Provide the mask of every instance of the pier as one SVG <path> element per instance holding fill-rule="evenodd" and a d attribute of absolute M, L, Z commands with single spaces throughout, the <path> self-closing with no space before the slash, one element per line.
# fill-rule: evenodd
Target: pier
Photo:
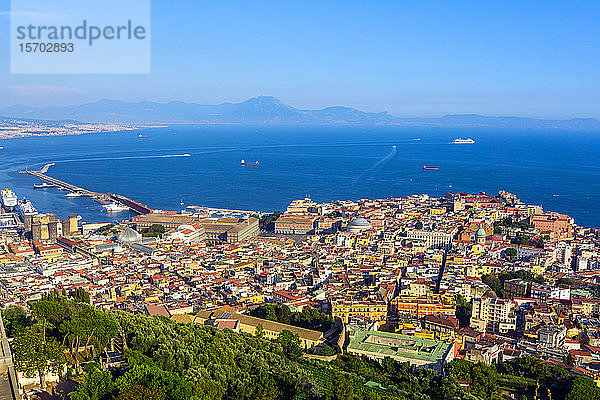
<path fill-rule="evenodd" d="M 54 162 L 46 165 L 38 171 L 29 170 L 19 171 L 19 173 L 30 175 L 41 180 L 42 181 L 53 185 L 61 190 L 65 190 L 78 195 L 92 198 L 97 202 L 103 205 L 111 203 L 117 203 L 126 206 L 132 211 L 138 214 L 148 214 L 153 212 L 152 209 L 138 202 L 121 195 L 108 193 L 100 193 L 88 190 L 58 179 L 52 177 L 47 175 L 49 168 L 54 165 Z"/>
<path fill-rule="evenodd" d="M 57 179 L 49 176 L 45 172 L 41 172 L 44 170 L 47 171 L 49 165 L 46 165 L 43 170 L 38 171 L 29 171 L 31 170 L 20 171 L 20 173 L 25 173 L 41 180 L 50 184 L 52 184 L 61 189 L 70 191 L 70 192 L 79 194 L 83 196 L 94 197 L 102 196 L 102 194 L 90 191 L 80 187 L 71 184 Z"/>
<path fill-rule="evenodd" d="M 149 208 L 149 207 L 138 202 L 120 195 L 116 194 L 107 194 L 114 202 L 125 205 L 131 210 L 139 214 L 149 214 L 153 212 L 153 209 Z"/>
<path fill-rule="evenodd" d="M 47 175 L 49 168 L 55 164 L 51 163 L 46 165 L 38 171 L 28 170 L 18 172 L 20 173 L 27 174 L 39 179 L 44 182 L 51 184 L 60 189 L 68 191 L 83 196 L 92 198 L 100 204 L 105 205 L 112 203 L 116 203 L 127 207 L 132 211 L 138 214 L 149 214 L 153 212 L 153 209 L 141 203 L 118 194 L 108 193 L 100 193 L 88 190 Z M 190 205 L 187 208 L 195 211 L 204 213 L 208 215 L 243 215 L 250 216 L 258 214 L 259 216 L 264 214 L 263 212 L 247 210 L 242 210 L 218 208 L 203 206 Z"/>

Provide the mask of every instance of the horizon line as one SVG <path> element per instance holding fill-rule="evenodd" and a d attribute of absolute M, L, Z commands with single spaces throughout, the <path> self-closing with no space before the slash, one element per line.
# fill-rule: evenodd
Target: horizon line
<path fill-rule="evenodd" d="M 174 100 L 162 101 L 151 100 L 131 101 L 102 97 L 97 100 L 63 105 L 48 105 L 36 106 L 18 103 L 3 107 L 2 111 L 14 107 L 24 107 L 34 109 L 59 108 L 77 107 L 105 102 L 112 102 L 132 105 L 133 104 L 151 103 L 153 104 L 164 105 L 176 103 L 204 106 L 218 106 L 228 104 L 241 104 L 252 100 L 267 99 L 275 100 L 282 105 L 290 107 L 298 111 L 320 111 L 335 108 L 341 108 L 353 110 L 370 114 L 386 114 L 392 117 L 402 119 L 434 119 L 455 116 L 468 117 L 466 116 L 492 118 L 512 118 L 527 119 L 541 121 L 560 121 L 583 120 L 592 120 L 600 122 L 600 117 L 581 116 L 559 117 L 547 117 L 525 116 L 510 114 L 482 114 L 468 111 L 449 113 L 443 113 L 435 116 L 431 115 L 427 116 L 422 115 L 404 116 L 399 116 L 388 111 L 365 111 L 355 107 L 344 105 L 332 105 L 319 108 L 300 108 L 281 101 L 278 97 L 269 95 L 257 95 L 237 102 L 233 101 L 227 101 L 211 103 L 202 103 L 195 101 Z M 13 117 L 0 115 L 0 118 L 27 119 L 23 118 Z M 30 118 L 34 120 L 42 120 L 38 118 Z"/>

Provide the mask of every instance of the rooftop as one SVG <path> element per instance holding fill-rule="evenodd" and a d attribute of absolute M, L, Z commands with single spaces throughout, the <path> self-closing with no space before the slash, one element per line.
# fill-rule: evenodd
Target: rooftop
<path fill-rule="evenodd" d="M 395 356 L 413 359 L 417 359 L 433 363 L 441 362 L 452 348 L 453 342 L 446 342 L 412 336 L 401 335 L 392 333 L 377 331 L 357 331 L 351 336 L 348 348 L 350 350 L 354 349 L 372 353 L 377 353 L 382 356 Z"/>

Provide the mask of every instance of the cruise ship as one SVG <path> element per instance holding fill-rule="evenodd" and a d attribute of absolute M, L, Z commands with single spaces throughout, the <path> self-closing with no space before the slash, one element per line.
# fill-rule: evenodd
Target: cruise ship
<path fill-rule="evenodd" d="M 0 196 L 2 201 L 2 204 L 7 211 L 12 211 L 17 205 L 17 197 L 14 192 L 7 188 L 6 188 L 1 191 L 1 192 Z"/>
<path fill-rule="evenodd" d="M 38 212 L 31 202 L 27 199 L 23 199 L 17 203 L 19 207 L 18 211 L 20 215 L 23 220 L 25 219 L 25 216 L 32 215 L 34 216 L 38 214 Z"/>
<path fill-rule="evenodd" d="M 476 142 L 473 139 L 469 138 L 465 139 L 461 138 L 457 138 L 452 142 L 455 144 L 472 144 Z"/>

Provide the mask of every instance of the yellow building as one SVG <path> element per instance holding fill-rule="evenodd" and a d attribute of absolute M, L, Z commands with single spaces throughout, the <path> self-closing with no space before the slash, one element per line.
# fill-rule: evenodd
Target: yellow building
<path fill-rule="evenodd" d="M 349 318 L 358 316 L 365 317 L 373 321 L 385 321 L 387 317 L 387 305 L 383 302 L 364 302 L 342 301 L 340 302 L 332 301 L 332 317 L 339 317 L 344 323 L 348 323 Z"/>
<path fill-rule="evenodd" d="M 262 294 L 257 294 L 259 295 L 255 295 L 241 298 L 239 302 L 248 303 L 258 304 L 266 302 L 265 301 L 265 296 Z"/>
<path fill-rule="evenodd" d="M 465 275 L 468 277 L 480 277 L 485 274 L 489 274 L 493 272 L 493 266 L 488 264 L 470 264 L 472 265 L 467 265 L 465 268 Z"/>

